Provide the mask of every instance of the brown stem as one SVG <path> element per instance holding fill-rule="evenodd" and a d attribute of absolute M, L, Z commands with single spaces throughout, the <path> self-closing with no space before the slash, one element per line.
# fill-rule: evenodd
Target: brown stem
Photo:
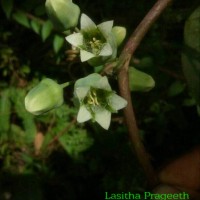
<path fill-rule="evenodd" d="M 127 100 L 128 104 L 124 110 L 124 114 L 130 137 L 134 149 L 137 157 L 146 175 L 149 187 L 153 187 L 158 184 L 158 179 L 156 174 L 151 164 L 150 159 L 147 153 L 139 135 L 139 131 L 137 125 L 133 108 L 131 96 L 129 87 L 128 72 L 129 63 L 132 56 L 136 49 L 147 32 L 152 25 L 163 11 L 173 0 L 158 0 L 152 8 L 147 14 L 135 30 L 129 39 L 124 48 L 119 58 L 120 61 L 118 67 L 119 70 L 118 75 L 118 82 L 121 96 Z"/>

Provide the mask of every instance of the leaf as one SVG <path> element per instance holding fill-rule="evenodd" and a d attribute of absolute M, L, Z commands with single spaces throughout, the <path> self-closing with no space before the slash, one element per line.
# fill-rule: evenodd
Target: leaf
<path fill-rule="evenodd" d="M 184 42 L 185 46 L 184 50 L 182 54 L 182 63 L 183 71 L 187 81 L 189 89 L 190 90 L 192 95 L 195 99 L 197 104 L 200 105 L 200 7 L 198 7 L 190 16 L 186 22 L 185 24 L 184 33 Z"/>
<path fill-rule="evenodd" d="M 5 13 L 7 18 L 10 18 L 11 13 L 13 9 L 13 0 L 1 0 L 2 10 L 3 8 L 4 13 Z"/>
<path fill-rule="evenodd" d="M 89 136 L 86 131 L 87 130 L 80 130 L 74 129 L 70 131 L 73 133 L 66 133 L 59 137 L 59 141 L 60 143 L 70 156 L 77 158 L 78 155 L 82 152 L 88 149 L 93 143 L 93 138 L 89 137 Z"/>
<path fill-rule="evenodd" d="M 39 34 L 40 32 L 41 26 L 38 22 L 38 21 L 33 19 L 33 21 L 32 19 L 30 23 L 31 27 L 35 33 Z"/>
<path fill-rule="evenodd" d="M 65 40 L 63 39 L 65 38 L 58 35 L 55 35 L 53 42 L 53 46 L 55 53 L 58 53 L 60 49 L 61 49 L 63 45 Z"/>
<path fill-rule="evenodd" d="M 12 97 L 12 102 L 14 103 L 15 109 L 16 112 L 18 116 L 22 119 L 23 127 L 25 131 L 25 140 L 27 143 L 31 143 L 33 142 L 37 131 L 33 116 L 32 114 L 28 113 L 25 109 L 24 105 L 25 91 L 21 89 L 17 88 L 12 88 L 11 99 Z"/>
<path fill-rule="evenodd" d="M 146 92 L 150 90 L 155 86 L 155 82 L 153 78 L 149 75 L 141 71 L 140 71 L 133 67 L 129 67 L 129 82 L 131 91 L 137 91 Z"/>
<path fill-rule="evenodd" d="M 179 81 L 176 81 L 172 83 L 169 88 L 168 92 L 168 96 L 172 97 L 175 96 L 176 96 L 180 94 L 184 91 L 185 87 L 185 83 L 184 85 L 183 83 Z"/>
<path fill-rule="evenodd" d="M 49 36 L 50 35 L 53 28 L 53 27 L 52 23 L 48 20 L 49 21 L 46 21 L 42 27 L 41 32 L 42 40 L 45 41 Z"/>
<path fill-rule="evenodd" d="M 0 132 L 8 131 L 8 130 L 10 126 L 10 117 L 11 107 L 11 103 L 9 98 L 10 94 L 9 90 L 8 89 L 1 92 L 0 101 Z"/>
<path fill-rule="evenodd" d="M 14 13 L 13 16 L 14 20 L 15 20 L 20 24 L 28 28 L 30 28 L 29 20 L 28 19 L 24 12 L 20 11 L 18 11 Z"/>

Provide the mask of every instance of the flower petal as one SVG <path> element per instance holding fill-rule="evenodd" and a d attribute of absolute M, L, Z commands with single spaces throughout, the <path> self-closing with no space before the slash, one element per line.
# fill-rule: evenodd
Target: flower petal
<path fill-rule="evenodd" d="M 86 61 L 94 57 L 95 57 L 95 55 L 87 51 L 81 49 L 80 51 L 80 55 L 81 61 L 82 62 Z"/>
<path fill-rule="evenodd" d="M 80 21 L 81 27 L 81 31 L 83 29 L 87 31 L 88 30 L 95 29 L 96 27 L 96 25 L 87 15 L 83 14 L 82 13 Z"/>
<path fill-rule="evenodd" d="M 101 108 L 99 109 L 95 112 L 95 121 L 101 126 L 105 129 L 108 130 L 109 126 L 110 126 L 111 118 L 111 112 L 105 109 Z"/>
<path fill-rule="evenodd" d="M 91 114 L 84 105 L 82 105 L 79 110 L 77 117 L 77 121 L 80 123 L 90 120 L 92 118 Z"/>
<path fill-rule="evenodd" d="M 118 95 L 117 95 L 113 93 L 108 99 L 110 105 L 113 109 L 117 111 L 118 110 L 122 109 L 122 108 L 126 107 L 127 103 L 127 101 L 123 98 Z"/>
<path fill-rule="evenodd" d="M 98 28 L 104 36 L 105 38 L 111 33 L 113 25 L 113 21 L 107 21 L 102 23 L 96 26 L 98 27 Z"/>
<path fill-rule="evenodd" d="M 97 82 L 94 84 L 94 87 L 106 90 L 111 91 L 112 90 L 110 85 L 108 81 L 108 79 L 105 75 L 104 77 L 100 77 L 102 78 Z"/>
<path fill-rule="evenodd" d="M 112 55 L 112 49 L 109 43 L 106 43 L 101 50 L 100 54 L 98 55 L 101 56 L 108 56 Z"/>
<path fill-rule="evenodd" d="M 84 98 L 87 94 L 90 89 L 90 87 L 76 87 L 75 92 L 75 94 L 78 98 L 80 100 L 84 99 Z"/>
<path fill-rule="evenodd" d="M 80 47 L 78 46 L 83 45 L 83 35 L 80 33 L 75 33 L 73 34 L 72 34 L 64 38 L 69 42 L 69 43 L 76 47 Z"/>

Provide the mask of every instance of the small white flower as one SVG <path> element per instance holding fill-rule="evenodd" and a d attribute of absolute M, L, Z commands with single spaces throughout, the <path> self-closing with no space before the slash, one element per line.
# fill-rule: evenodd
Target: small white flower
<path fill-rule="evenodd" d="M 77 121 L 81 123 L 87 121 L 91 119 L 95 121 L 105 129 L 107 130 L 109 128 L 111 120 L 111 113 L 114 113 L 123 108 L 127 105 L 127 101 L 121 97 L 116 94 L 111 88 L 109 84 L 108 80 L 106 76 L 102 77 L 101 75 L 94 73 L 84 78 L 79 79 L 75 84 L 74 89 L 74 94 L 76 99 L 78 99 L 80 106 L 79 111 L 77 117 Z"/>
<path fill-rule="evenodd" d="M 96 25 L 87 15 L 83 14 L 82 14 L 80 19 L 81 29 L 79 33 L 73 33 L 73 34 L 66 37 L 66 40 L 71 44 L 79 49 L 80 49 L 80 57 L 82 62 L 87 61 L 93 58 L 100 57 L 116 57 L 116 50 L 117 52 L 116 43 L 112 32 L 113 22 L 114 21 L 109 21 L 101 23 L 102 24 Z"/>

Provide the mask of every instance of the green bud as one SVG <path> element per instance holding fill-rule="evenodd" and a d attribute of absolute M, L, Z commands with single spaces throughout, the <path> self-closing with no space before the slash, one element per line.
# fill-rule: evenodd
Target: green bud
<path fill-rule="evenodd" d="M 146 92 L 150 91 L 155 85 L 155 82 L 153 78 L 149 75 L 133 67 L 129 67 L 129 82 L 131 91 L 135 91 Z"/>
<path fill-rule="evenodd" d="M 65 31 L 76 26 L 77 25 L 80 13 L 80 10 L 78 6 L 71 1 L 73 0 L 46 0 L 45 6 L 46 8 L 47 13 L 55 28 L 61 31 Z"/>
<path fill-rule="evenodd" d="M 112 32 L 115 38 L 117 45 L 117 46 L 121 46 L 120 45 L 123 41 L 125 39 L 126 33 L 126 28 L 119 26 L 115 26 L 112 28 Z"/>
<path fill-rule="evenodd" d="M 26 110 L 35 115 L 39 115 L 51 110 L 59 106 L 63 103 L 63 86 L 58 84 L 54 81 L 51 79 L 47 78 L 43 80 L 42 80 L 38 85 L 31 90 L 29 92 L 26 96 L 25 99 L 25 106 Z"/>

